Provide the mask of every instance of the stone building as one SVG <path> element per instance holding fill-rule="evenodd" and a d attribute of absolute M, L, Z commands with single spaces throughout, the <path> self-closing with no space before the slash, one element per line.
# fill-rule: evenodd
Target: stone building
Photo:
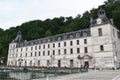
<path fill-rule="evenodd" d="M 90 28 L 61 34 L 53 36 L 47 37 L 29 41 L 23 40 L 22 37 L 21 32 L 18 32 L 17 37 L 9 44 L 9 48 L 7 64 L 9 66 L 14 66 L 39 67 L 79 67 L 82 65 L 86 65 L 90 67 L 94 67 L 111 68 L 115 68 L 115 69 L 120 67 L 120 33 L 118 29 L 114 26 L 113 21 L 112 19 L 108 19 L 103 9 L 100 9 L 98 12 L 98 18 L 94 20 L 91 17 L 90 24 Z"/>

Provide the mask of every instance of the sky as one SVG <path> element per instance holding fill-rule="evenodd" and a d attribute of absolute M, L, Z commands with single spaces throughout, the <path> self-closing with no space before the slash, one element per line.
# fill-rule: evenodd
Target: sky
<path fill-rule="evenodd" d="M 11 27 L 16 27 L 17 25 L 21 25 L 23 23 L 33 20 L 38 20 L 36 19 L 44 20 L 48 18 L 53 19 L 51 18 L 63 16 L 66 17 L 72 16 L 74 17 L 78 15 L 78 14 L 82 14 L 81 15 L 86 11 L 88 11 L 92 9 L 92 8 L 96 8 L 100 5 L 104 4 L 104 1 L 107 1 L 105 0 L 0 0 L 0 28 L 5 29 L 9 29 Z"/>

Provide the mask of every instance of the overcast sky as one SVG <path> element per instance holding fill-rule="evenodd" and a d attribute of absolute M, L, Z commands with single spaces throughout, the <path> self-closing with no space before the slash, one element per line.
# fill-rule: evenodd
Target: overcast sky
<path fill-rule="evenodd" d="M 51 18 L 63 16 L 65 17 L 72 16 L 74 17 L 78 15 L 79 14 L 81 14 L 88 10 L 88 11 L 93 8 L 97 8 L 98 6 L 103 4 L 105 0 L 0 0 L 0 28 L 7 29 L 10 27 L 17 27 L 15 26 L 20 25 L 25 22 L 32 20 L 41 19 L 39 20 L 44 20 L 48 18 Z"/>

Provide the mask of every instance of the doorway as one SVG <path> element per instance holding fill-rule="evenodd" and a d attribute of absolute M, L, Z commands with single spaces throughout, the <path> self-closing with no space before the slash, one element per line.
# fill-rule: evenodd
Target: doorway
<path fill-rule="evenodd" d="M 61 60 L 58 60 L 58 68 L 62 67 L 61 66 Z"/>
<path fill-rule="evenodd" d="M 89 68 L 89 63 L 90 62 L 86 61 L 84 62 L 84 66 L 88 66 Z"/>
<path fill-rule="evenodd" d="M 72 69 L 73 65 L 73 60 L 70 60 L 70 66 Z"/>

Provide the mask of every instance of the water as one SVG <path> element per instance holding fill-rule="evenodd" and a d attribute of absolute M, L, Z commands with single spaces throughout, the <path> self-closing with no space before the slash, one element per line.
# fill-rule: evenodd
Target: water
<path fill-rule="evenodd" d="M 82 72 L 86 72 L 84 70 L 80 71 L 82 70 L 79 68 L 71 68 L 73 69 L 69 68 L 65 68 L 57 69 L 58 68 L 54 69 L 56 68 L 51 69 L 47 68 L 49 69 L 46 68 L 45 69 L 33 70 L 22 70 L 18 69 L 12 70 L 0 70 L 0 80 L 37 80 L 35 79 L 41 80 L 45 79 L 47 77 L 59 76 L 62 75 L 75 73 Z"/>
<path fill-rule="evenodd" d="M 0 80 L 28 80 L 39 79 L 46 78 L 48 75 L 50 77 L 59 75 L 60 74 L 55 74 L 51 73 L 53 74 L 48 73 L 50 74 L 38 72 L 0 72 Z"/>

